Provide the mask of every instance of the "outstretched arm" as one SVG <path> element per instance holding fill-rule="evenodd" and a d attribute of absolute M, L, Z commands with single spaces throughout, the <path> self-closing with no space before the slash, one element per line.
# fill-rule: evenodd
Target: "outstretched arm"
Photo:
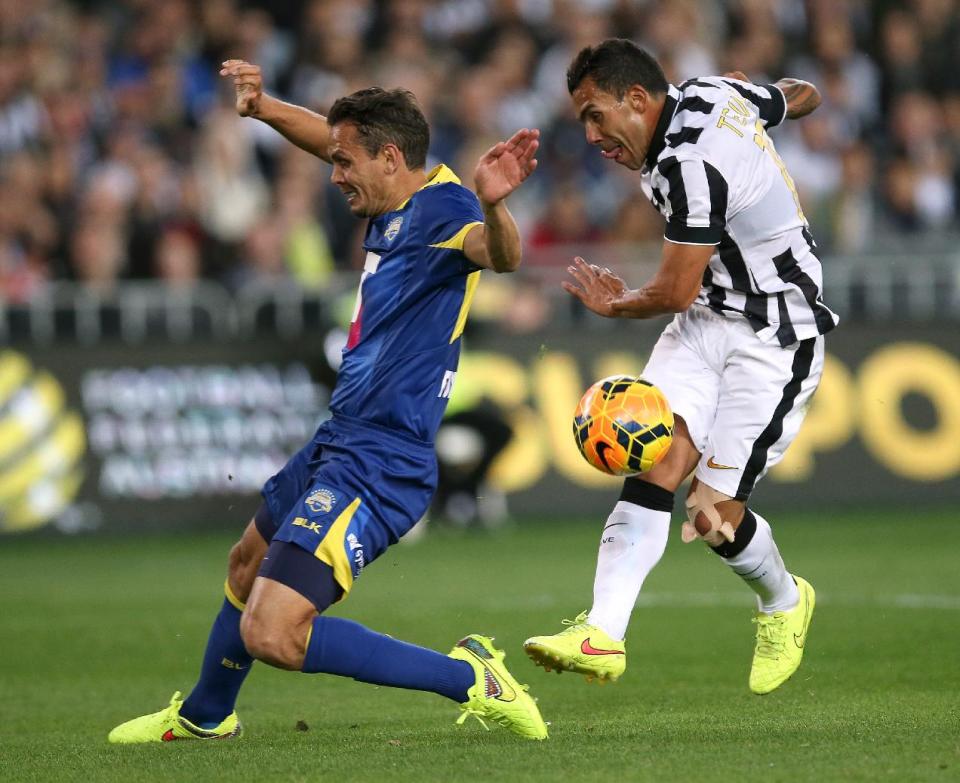
<path fill-rule="evenodd" d="M 790 119 L 798 119 L 814 111 L 821 104 L 821 97 L 819 91 L 812 83 L 801 80 L 789 78 L 783 78 L 773 84 L 784 94 L 787 106 L 786 117 Z M 724 74 L 724 76 L 746 82 L 751 80 L 742 72 L 736 71 Z"/>
<path fill-rule="evenodd" d="M 562 282 L 562 287 L 578 299 L 590 310 L 605 317 L 647 318 L 686 310 L 696 298 L 699 292 L 704 271 L 715 248 L 713 245 L 695 245 L 665 241 L 661 264 L 653 278 L 639 289 L 629 289 L 623 279 L 608 269 L 589 264 L 578 256 L 567 270 L 575 280 Z"/>
<path fill-rule="evenodd" d="M 329 162 L 330 129 L 324 117 L 305 108 L 281 101 L 263 92 L 261 69 L 256 65 L 240 60 L 228 60 L 223 63 L 220 72 L 221 76 L 232 77 L 236 92 L 236 108 L 239 115 L 253 117 L 267 123 L 295 145 Z"/>
<path fill-rule="evenodd" d="M 480 158 L 474 174 L 476 191 L 484 213 L 484 224 L 469 232 L 464 243 L 464 254 L 477 265 L 499 272 L 513 272 L 521 263 L 521 242 L 517 225 L 504 200 L 533 172 L 537 165 L 535 154 L 539 144 L 539 130 L 521 129 L 509 141 L 498 143 Z"/>

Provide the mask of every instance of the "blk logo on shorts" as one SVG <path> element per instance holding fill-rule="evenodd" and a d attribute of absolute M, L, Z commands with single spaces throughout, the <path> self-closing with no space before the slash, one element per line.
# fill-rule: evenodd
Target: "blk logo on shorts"
<path fill-rule="evenodd" d="M 303 517 L 296 517 L 292 524 L 296 526 L 302 527 L 310 531 L 320 534 L 323 532 L 323 528 L 319 523 L 310 521 Z"/>

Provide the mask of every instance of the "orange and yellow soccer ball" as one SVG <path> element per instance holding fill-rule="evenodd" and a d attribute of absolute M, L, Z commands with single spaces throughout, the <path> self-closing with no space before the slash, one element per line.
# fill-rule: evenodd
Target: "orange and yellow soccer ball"
<path fill-rule="evenodd" d="M 674 428 L 674 416 L 664 395 L 657 387 L 639 377 L 618 375 L 599 380 L 586 391 L 578 404 L 573 421 L 573 433 L 581 453 L 588 463 L 600 471 L 611 475 L 626 476 L 647 472 L 663 459 L 672 444 Z"/>

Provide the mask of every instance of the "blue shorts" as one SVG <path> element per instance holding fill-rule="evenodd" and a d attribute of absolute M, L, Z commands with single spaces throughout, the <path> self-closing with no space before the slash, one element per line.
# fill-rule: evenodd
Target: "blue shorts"
<path fill-rule="evenodd" d="M 402 437 L 390 429 L 337 415 L 321 424 L 312 440 L 263 486 L 261 490 L 269 519 L 258 514 L 257 528 L 267 541 L 291 543 L 312 554 L 315 559 L 329 568 L 316 569 L 319 575 L 332 569 L 334 579 L 346 595 L 364 568 L 416 524 L 428 508 L 436 488 L 437 469 L 434 445 Z M 260 572 L 296 588 L 310 577 L 303 573 L 291 578 Z M 300 557 L 286 561 L 304 563 Z"/>

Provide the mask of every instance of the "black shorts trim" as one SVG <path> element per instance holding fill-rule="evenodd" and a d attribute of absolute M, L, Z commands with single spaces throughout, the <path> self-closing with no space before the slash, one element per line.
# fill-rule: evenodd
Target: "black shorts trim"
<path fill-rule="evenodd" d="M 289 587 L 309 600 L 320 614 L 343 596 L 344 591 L 337 582 L 332 568 L 309 552 L 298 545 L 283 541 L 273 541 L 270 545 L 261 565 L 258 575 L 276 581 Z"/>
<path fill-rule="evenodd" d="M 740 501 L 746 501 L 752 492 L 758 476 L 766 466 L 769 449 L 779 440 L 783 433 L 783 423 L 786 416 L 793 408 L 802 386 L 803 381 L 809 377 L 814 357 L 817 337 L 800 341 L 793 358 L 791 378 L 784 387 L 780 401 L 775 410 L 769 423 L 756 439 L 742 476 L 735 498 Z"/>
<path fill-rule="evenodd" d="M 254 516 L 254 523 L 256 528 L 265 542 L 270 543 L 278 529 L 279 525 L 274 522 L 273 516 L 264 500 L 258 508 Z"/>

